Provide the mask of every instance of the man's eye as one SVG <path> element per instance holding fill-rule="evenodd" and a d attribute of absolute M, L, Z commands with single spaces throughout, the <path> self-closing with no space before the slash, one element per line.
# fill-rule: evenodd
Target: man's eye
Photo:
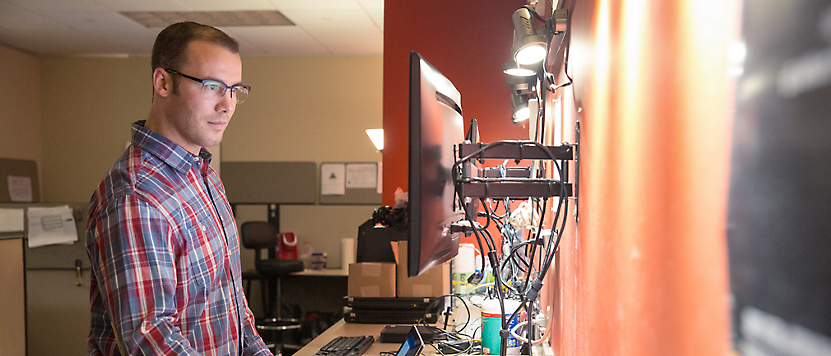
<path fill-rule="evenodd" d="M 220 85 L 216 83 L 206 83 L 205 85 L 207 89 L 214 91 L 220 89 Z"/>

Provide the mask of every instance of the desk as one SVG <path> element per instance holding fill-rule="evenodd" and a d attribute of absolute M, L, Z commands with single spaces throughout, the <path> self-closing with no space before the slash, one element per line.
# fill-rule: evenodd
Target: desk
<path fill-rule="evenodd" d="M 375 338 L 375 342 L 364 354 L 364 356 L 377 356 L 382 352 L 396 352 L 400 344 L 394 343 L 379 343 L 380 333 L 387 324 L 365 324 L 347 323 L 342 319 L 294 354 L 296 356 L 312 356 L 323 346 L 333 339 L 339 336 L 354 336 L 371 335 Z M 554 356 L 554 353 L 547 341 L 543 345 L 543 356 Z M 425 346 L 421 354 L 425 356 L 434 356 L 438 353 L 431 347 Z M 533 355 L 540 355 L 536 353 Z"/>
<path fill-rule="evenodd" d="M 305 276 L 315 276 L 348 277 L 348 269 L 323 269 L 319 270 L 309 269 L 305 269 L 304 271 L 292 273 L 292 275 Z"/>
<path fill-rule="evenodd" d="M 339 336 L 353 336 L 370 335 L 374 336 L 375 341 L 369 349 L 363 354 L 366 356 L 378 356 L 380 352 L 388 351 L 395 352 L 400 345 L 391 343 L 379 343 L 380 333 L 387 324 L 363 324 L 347 323 L 342 319 L 298 351 L 294 356 L 313 356 L 320 348 L 333 339 Z"/>

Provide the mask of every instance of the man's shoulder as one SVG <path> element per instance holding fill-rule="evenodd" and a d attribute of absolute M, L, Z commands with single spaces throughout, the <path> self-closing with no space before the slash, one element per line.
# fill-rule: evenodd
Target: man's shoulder
<path fill-rule="evenodd" d="M 155 156 L 131 145 L 121 157 L 108 171 L 101 181 L 92 199 L 97 196 L 105 200 L 116 200 L 131 195 L 148 196 L 146 197 L 175 195 L 177 188 L 177 172 Z"/>

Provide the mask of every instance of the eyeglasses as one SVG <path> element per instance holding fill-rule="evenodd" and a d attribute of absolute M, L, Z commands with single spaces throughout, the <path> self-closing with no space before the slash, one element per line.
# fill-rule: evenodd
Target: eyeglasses
<path fill-rule="evenodd" d="M 187 75 L 171 69 L 163 69 L 168 72 L 179 75 L 188 79 L 202 83 L 202 96 L 206 99 L 217 99 L 223 97 L 227 90 L 231 90 L 231 98 L 234 98 L 238 104 L 244 102 L 247 97 L 251 87 L 246 85 L 239 85 L 229 86 L 222 82 L 214 80 L 206 80 Z"/>

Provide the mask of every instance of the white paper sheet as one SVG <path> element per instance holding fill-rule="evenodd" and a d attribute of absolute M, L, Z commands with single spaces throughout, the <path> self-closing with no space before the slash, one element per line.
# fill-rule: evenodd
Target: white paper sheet
<path fill-rule="evenodd" d="M 325 164 L 321 164 L 321 195 L 345 195 L 345 170 L 346 165 L 341 163 L 329 163 Z"/>
<path fill-rule="evenodd" d="M 53 244 L 70 244 L 77 240 L 77 236 L 76 225 L 72 210 L 69 206 L 59 206 L 57 207 L 30 207 L 27 212 L 28 218 L 28 244 L 30 248 Z"/>
<path fill-rule="evenodd" d="M 373 189 L 377 188 L 377 164 L 373 163 L 359 163 L 361 164 L 352 163 L 346 165 L 346 188 L 371 188 Z"/>
<path fill-rule="evenodd" d="M 32 202 L 33 198 L 32 182 L 30 177 L 22 176 L 10 176 L 7 177 L 8 188 L 10 200 L 14 202 Z"/>
<path fill-rule="evenodd" d="M 383 161 L 379 161 L 377 171 L 378 171 L 377 178 L 377 192 L 378 194 L 382 194 L 383 186 Z"/>
<path fill-rule="evenodd" d="M 0 232 L 11 232 L 24 231 L 24 209 L 12 209 L 0 208 Z"/>

